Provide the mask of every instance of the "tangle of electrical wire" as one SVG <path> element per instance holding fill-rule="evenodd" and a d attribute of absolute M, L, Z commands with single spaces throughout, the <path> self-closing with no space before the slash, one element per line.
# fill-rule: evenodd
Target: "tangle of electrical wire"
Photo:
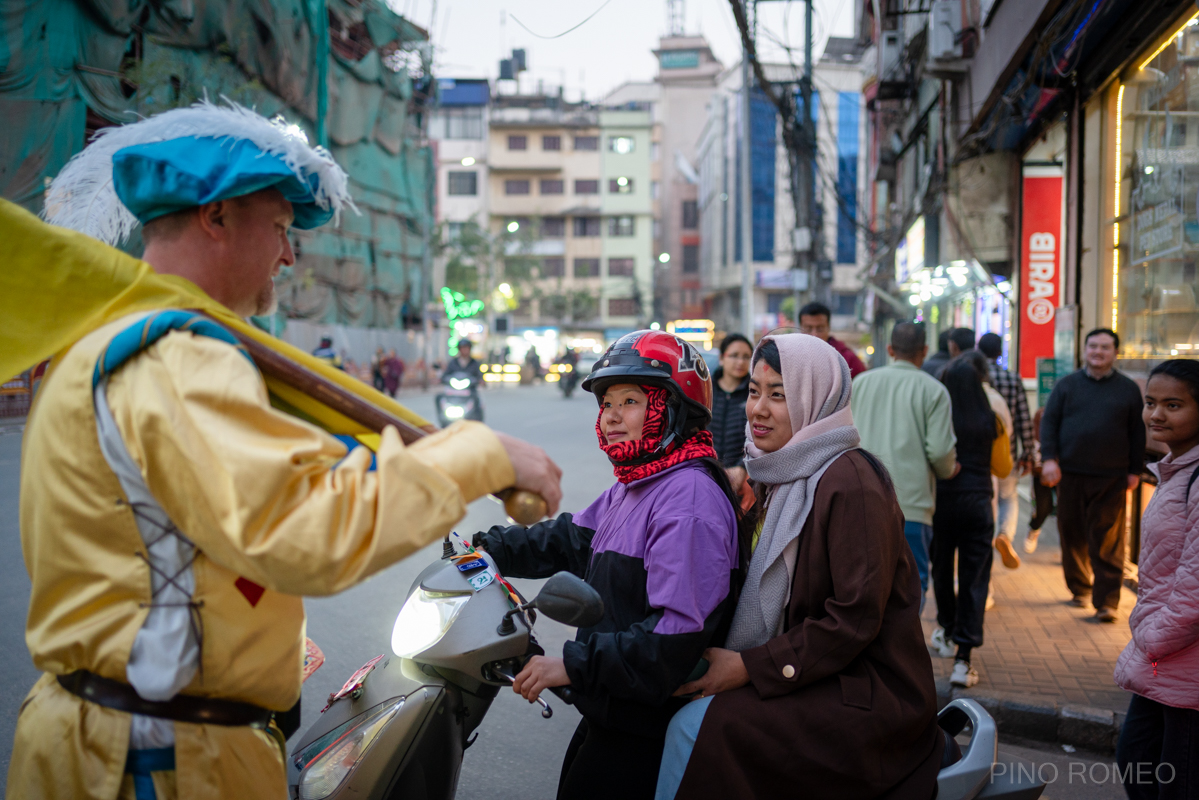
<path fill-rule="evenodd" d="M 597 9 L 579 23 L 558 34 L 547 36 L 535 33 L 513 14 L 508 15 L 527 32 L 533 36 L 540 39 L 549 40 L 560 38 L 578 29 L 600 13 L 612 0 L 606 0 Z"/>

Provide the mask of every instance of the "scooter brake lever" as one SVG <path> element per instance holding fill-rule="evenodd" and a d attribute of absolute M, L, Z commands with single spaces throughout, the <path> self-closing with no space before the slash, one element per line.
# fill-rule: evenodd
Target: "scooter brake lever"
<path fill-rule="evenodd" d="M 546 719 L 550 719 L 553 714 L 553 710 L 545 700 L 538 696 L 534 701 L 542 706 L 541 716 Z M 495 674 L 514 684 L 514 676 L 501 670 L 497 667 L 492 667 L 491 671 Z"/>

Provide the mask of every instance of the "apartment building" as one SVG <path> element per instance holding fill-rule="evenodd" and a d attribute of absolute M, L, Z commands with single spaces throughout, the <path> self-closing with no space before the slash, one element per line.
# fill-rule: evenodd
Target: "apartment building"
<path fill-rule="evenodd" d="M 703 35 L 672 35 L 661 37 L 654 53 L 658 61 L 658 73 L 653 82 L 629 82 L 617 88 L 604 99 L 605 106 L 643 108 L 649 112 L 653 121 L 651 153 L 652 195 L 655 224 L 655 252 L 662 257 L 656 266 L 654 292 L 655 318 L 662 320 L 705 316 L 700 271 L 701 241 L 698 210 L 697 132 L 706 122 L 708 105 L 723 69 Z"/>
<path fill-rule="evenodd" d="M 492 233 L 529 231 L 527 239 L 510 244 L 509 256 L 537 260 L 533 279 L 515 288 L 521 302 L 512 315 L 511 327 L 555 327 L 563 331 L 595 333 L 608 340 L 647 324 L 652 310 L 653 227 L 650 162 L 651 128 L 649 113 L 635 110 L 608 111 L 585 104 L 566 103 L 558 96 L 493 97 L 488 132 L 488 211 Z"/>
<path fill-rule="evenodd" d="M 801 304 L 816 298 L 830 306 L 834 334 L 855 346 L 865 330 L 860 299 L 865 251 L 860 198 L 865 188 L 861 51 L 853 40 L 831 37 L 813 71 L 813 114 L 817 132 L 816 180 L 817 226 L 812 245 L 817 276 L 795 269 L 796 255 L 794 248 L 795 212 L 790 187 L 790 169 L 776 108 L 762 90 L 750 92 L 750 141 L 751 227 L 749 238 L 753 292 L 753 330 L 758 334 L 795 323 L 793 317 L 784 313 L 784 304 L 798 293 Z M 741 177 L 742 101 L 741 70 L 739 64 L 723 72 L 707 108 L 707 118 L 697 138 L 699 245 L 699 274 L 704 316 L 713 319 L 720 330 L 740 330 L 742 273 Z M 789 64 L 764 64 L 767 78 L 781 91 L 797 92 L 800 68 Z M 821 296 L 814 296 L 815 277 L 830 288 Z"/>

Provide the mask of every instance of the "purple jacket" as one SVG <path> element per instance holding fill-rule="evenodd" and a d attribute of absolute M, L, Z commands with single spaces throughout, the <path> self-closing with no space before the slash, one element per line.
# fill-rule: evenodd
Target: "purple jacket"
<path fill-rule="evenodd" d="M 501 572 L 516 577 L 546 577 L 564 569 L 576 573 L 596 589 L 604 600 L 605 615 L 597 625 L 579 630 L 575 640 L 564 645 L 563 658 L 578 699 L 575 705 L 592 722 L 646 736 L 661 734 L 682 701 L 670 697 L 694 670 L 705 648 L 722 643 L 735 604 L 729 590 L 738 564 L 735 514 L 732 505 L 701 461 L 689 461 L 644 479 L 611 487 L 575 517 L 568 513 L 528 528 L 494 528 L 476 538 L 494 557 Z"/>

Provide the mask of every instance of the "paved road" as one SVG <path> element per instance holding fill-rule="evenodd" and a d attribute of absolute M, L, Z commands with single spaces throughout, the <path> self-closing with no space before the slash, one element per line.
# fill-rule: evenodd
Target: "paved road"
<path fill-rule="evenodd" d="M 555 714 L 549 721 L 512 692 L 502 691 L 479 729 L 478 742 L 466 753 L 457 796 L 463 800 L 551 798 L 555 792 L 562 757 L 579 715 L 550 696 Z M 305 685 L 303 695 L 304 729 L 318 717 L 325 698 L 365 661 L 388 650 L 392 625 L 414 577 L 441 552 L 437 543 L 339 596 L 307 599 L 308 633 L 325 651 L 328 661 Z M 568 401 L 552 386 L 498 388 L 483 393 L 487 422 L 495 428 L 542 445 L 565 471 L 563 511 L 579 511 L 614 481 L 607 461 L 596 445 L 594 429 L 596 406 L 593 397 L 580 392 Z M 20 551 L 17 508 L 20 438 L 16 429 L 0 427 L 0 676 L 0 770 L 7 773 L 17 712 L 24 694 L 37 677 L 23 641 L 29 586 Z M 500 504 L 487 499 L 474 503 L 457 530 L 466 535 L 505 521 Z M 561 652 L 561 644 L 574 632 L 541 616 L 537 625 L 538 636 L 548 652 Z M 433 417 L 432 394 L 403 396 L 402 400 L 415 411 Z M 515 581 L 522 594 L 535 595 L 539 581 Z"/>

